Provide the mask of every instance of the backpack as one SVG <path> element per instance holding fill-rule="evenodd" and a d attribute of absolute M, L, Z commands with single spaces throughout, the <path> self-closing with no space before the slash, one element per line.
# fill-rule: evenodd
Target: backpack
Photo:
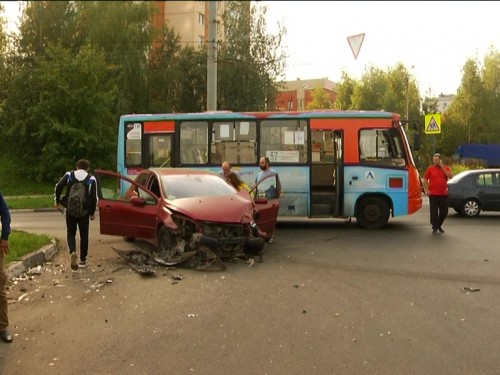
<path fill-rule="evenodd" d="M 71 173 L 71 181 L 74 181 L 69 188 L 69 191 L 67 199 L 67 214 L 77 218 L 81 218 L 88 214 L 87 207 L 88 209 L 88 196 L 87 192 L 86 187 L 91 176 L 88 174 L 83 181 L 77 180 L 73 170 Z"/>

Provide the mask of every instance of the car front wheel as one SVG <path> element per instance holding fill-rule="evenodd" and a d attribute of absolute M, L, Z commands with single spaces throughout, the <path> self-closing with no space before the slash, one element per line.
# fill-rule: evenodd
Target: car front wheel
<path fill-rule="evenodd" d="M 163 259 L 167 261 L 174 261 L 176 253 L 176 249 L 174 241 L 174 237 L 170 231 L 165 227 L 161 227 L 158 236 L 158 245 L 157 249 L 159 256 Z"/>
<path fill-rule="evenodd" d="M 481 211 L 481 207 L 480 202 L 474 199 L 467 199 L 462 205 L 461 210 L 460 210 L 463 216 L 470 217 L 478 217 Z"/>

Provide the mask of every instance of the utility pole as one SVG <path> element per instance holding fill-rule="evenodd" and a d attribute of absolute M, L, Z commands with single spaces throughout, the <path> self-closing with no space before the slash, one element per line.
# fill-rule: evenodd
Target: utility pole
<path fill-rule="evenodd" d="M 208 46 L 207 55 L 207 111 L 217 111 L 217 49 L 218 45 L 217 40 L 217 1 L 208 1 L 208 35 L 207 48 Z"/>
<path fill-rule="evenodd" d="M 407 70 L 406 71 L 406 120 L 408 121 L 409 119 L 409 100 L 409 74 Z M 404 130 L 408 131 L 409 127 L 408 122 L 406 123 L 406 129 Z M 414 68 L 413 64 L 410 69 L 412 69 Z"/>

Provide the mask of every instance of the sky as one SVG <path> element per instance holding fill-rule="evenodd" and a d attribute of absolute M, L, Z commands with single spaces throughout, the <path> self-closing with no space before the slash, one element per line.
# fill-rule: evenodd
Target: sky
<path fill-rule="evenodd" d="M 468 59 L 476 59 L 481 65 L 490 48 L 500 53 L 500 2 L 495 1 L 267 1 L 257 2 L 267 7 L 266 23 L 270 34 L 276 34 L 278 21 L 288 30 L 282 45 L 288 56 L 285 80 L 328 78 L 334 82 L 340 82 L 343 70 L 352 78 L 360 80 L 369 67 L 385 69 L 393 68 L 400 62 L 407 68 L 419 87 L 421 96 L 437 96 L 441 94 L 455 94 L 461 83 L 463 66 Z M 347 37 L 365 33 L 364 39 L 358 55 L 355 59 Z M 17 22 L 18 7 L 17 2 L 3 2 L 12 26 Z"/>
<path fill-rule="evenodd" d="M 340 82 L 343 70 L 352 78 L 359 80 L 370 66 L 384 70 L 393 68 L 400 62 L 406 67 L 417 83 L 421 96 L 437 96 L 441 94 L 455 94 L 461 83 L 463 66 L 468 59 L 476 59 L 481 65 L 491 47 L 500 53 L 500 2 L 494 1 L 373 1 L 259 1 L 268 7 L 266 21 L 269 33 L 276 34 L 278 21 L 288 30 L 282 45 L 289 56 L 285 80 L 327 78 L 334 82 Z M 366 34 L 356 60 L 347 38 L 362 33 Z"/>

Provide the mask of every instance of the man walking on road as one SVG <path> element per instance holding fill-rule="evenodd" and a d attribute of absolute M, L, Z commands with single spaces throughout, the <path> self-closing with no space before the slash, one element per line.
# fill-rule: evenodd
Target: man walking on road
<path fill-rule="evenodd" d="M 88 265 L 87 261 L 89 237 L 89 219 L 94 221 L 94 215 L 97 204 L 97 199 L 96 178 L 89 173 L 89 164 L 88 160 L 82 159 L 78 161 L 76 170 L 67 172 L 55 186 L 55 206 L 59 209 L 61 205 L 66 207 L 66 219 L 68 248 L 71 259 L 71 269 L 76 270 L 80 267 L 85 267 Z M 70 208 L 74 205 L 68 200 L 72 199 L 70 193 L 73 186 L 78 183 L 83 183 L 85 189 L 84 193 L 84 198 L 82 201 L 82 208 L 83 212 L 80 214 L 75 214 Z M 76 238 L 77 226 L 80 234 L 80 260 L 77 264 L 76 242 Z M 61 200 L 61 195 L 66 186 L 66 197 Z"/>
<path fill-rule="evenodd" d="M 424 191 L 429 198 L 430 218 L 430 222 L 432 226 L 432 233 L 437 234 L 444 233 L 442 225 L 448 214 L 448 191 L 447 180 L 453 177 L 453 173 L 449 167 L 444 165 L 440 154 L 436 153 L 433 157 L 433 165 L 429 166 L 424 175 L 423 183 Z"/>
<path fill-rule="evenodd" d="M 7 343 L 13 342 L 13 338 L 7 329 L 9 324 L 8 317 L 8 305 L 5 287 L 6 289 L 7 278 L 4 265 L 4 255 L 7 255 L 9 251 L 9 237 L 11 229 L 10 225 L 11 223 L 11 218 L 8 206 L 1 192 L 0 193 L 0 212 L 2 228 L 1 230 L 0 251 L 0 325 L 0 339 Z"/>

